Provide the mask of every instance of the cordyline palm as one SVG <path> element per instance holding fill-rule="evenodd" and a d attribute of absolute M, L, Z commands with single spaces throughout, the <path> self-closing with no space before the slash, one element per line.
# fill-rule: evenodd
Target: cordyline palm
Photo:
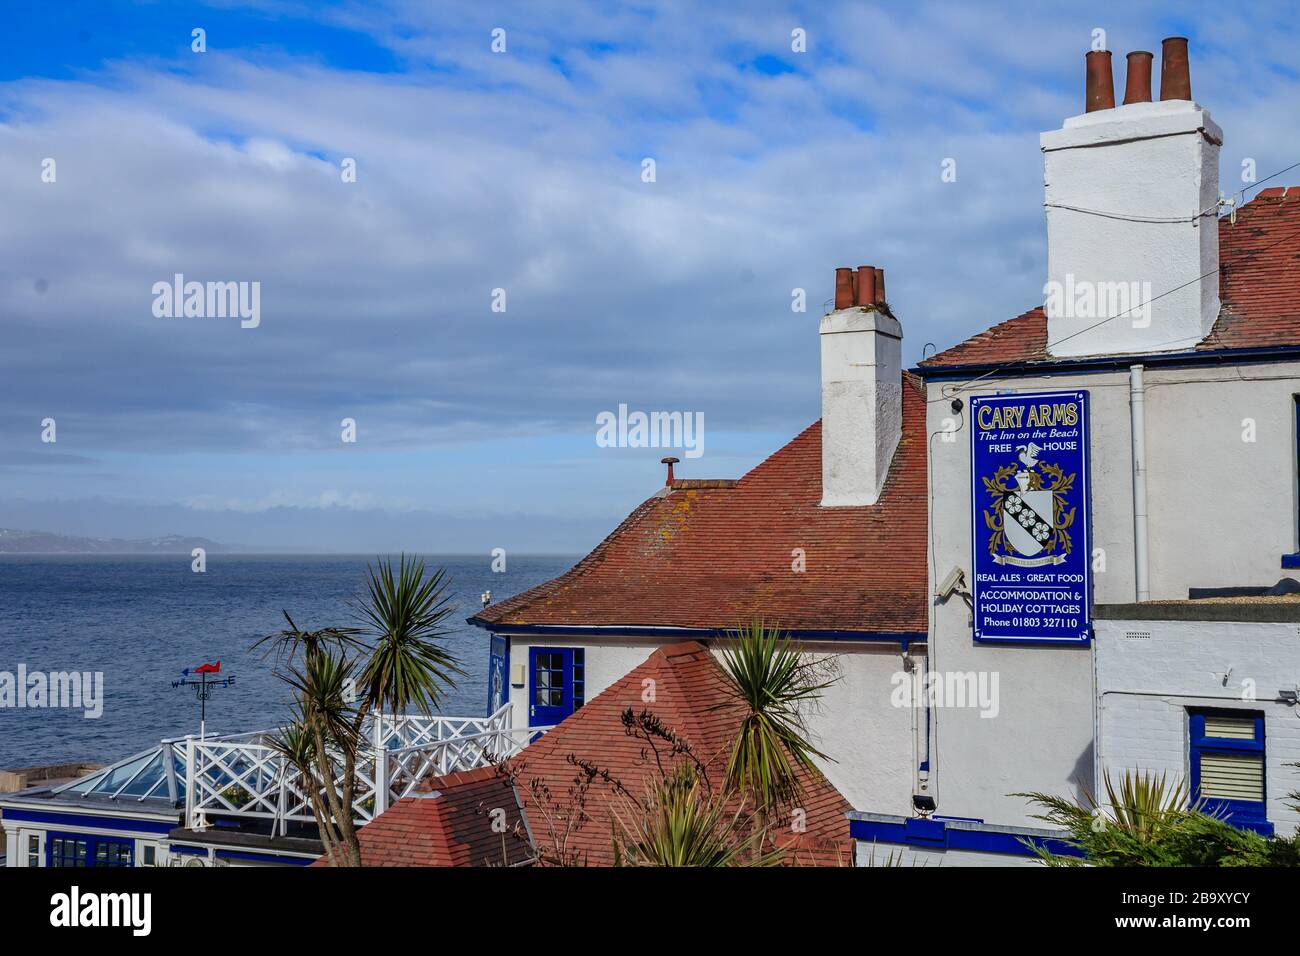
<path fill-rule="evenodd" d="M 301 773 L 303 787 L 319 829 L 328 859 L 333 865 L 360 866 L 361 858 L 354 820 L 354 804 L 358 785 L 357 768 L 365 719 L 387 713 L 400 714 L 415 706 L 427 714 L 439 703 L 443 691 L 463 670 L 439 642 L 449 632 L 443 623 L 454 610 L 447 595 L 444 569 L 426 576 L 424 561 L 402 555 L 395 573 L 391 560 L 381 559 L 368 572 L 366 595 L 352 605 L 361 626 L 304 631 L 285 613 L 289 628 L 260 640 L 289 665 L 287 671 L 277 674 L 291 687 L 295 701 L 293 719 L 271 744 Z M 376 787 L 387 786 L 387 781 L 375 780 Z"/>
<path fill-rule="evenodd" d="M 1100 803 L 1088 792 L 1079 801 L 1041 793 L 1018 793 L 1045 808 L 1045 812 L 1035 816 L 1065 831 L 1066 841 L 1085 854 L 1081 857 L 1058 855 L 1037 844 L 1030 847 L 1040 859 L 1052 866 L 1240 866 L 1297 865 L 1297 848 L 1294 839 L 1274 840 L 1234 826 L 1222 817 L 1205 812 L 1201 803 L 1192 803 L 1186 784 L 1168 781 L 1163 773 L 1126 771 L 1116 787 L 1108 772 L 1104 773 L 1105 801 Z"/>
<path fill-rule="evenodd" d="M 674 770 L 650 784 L 644 805 L 625 796 L 621 810 L 615 808 L 616 833 L 614 847 L 616 865 L 646 867 L 700 867 L 771 866 L 781 863 L 781 852 L 763 852 L 763 831 L 751 828 L 743 816 L 743 801 L 733 810 L 728 810 L 726 794 L 709 792 L 693 765 L 679 764 Z"/>
<path fill-rule="evenodd" d="M 727 765 L 725 788 L 751 797 L 759 814 L 768 815 L 777 806 L 790 804 L 800 795 L 799 770 L 815 771 L 814 758 L 830 759 L 812 744 L 803 711 L 832 684 L 823 665 L 804 659 L 802 647 L 777 630 L 757 620 L 735 631 L 722 652 L 721 665 L 732 695 L 742 708 L 742 718 Z"/>

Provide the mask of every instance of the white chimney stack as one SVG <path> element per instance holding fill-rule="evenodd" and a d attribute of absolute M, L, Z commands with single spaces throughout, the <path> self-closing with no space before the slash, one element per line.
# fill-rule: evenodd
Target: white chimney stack
<path fill-rule="evenodd" d="M 822 317 L 820 327 L 822 394 L 822 507 L 866 506 L 878 502 L 902 429 L 901 325 L 889 312 L 884 297 L 884 272 L 864 265 L 855 272 L 846 268 L 837 270 L 835 310 Z"/>
<path fill-rule="evenodd" d="M 1087 113 L 1066 119 L 1061 130 L 1044 133 L 1040 139 L 1045 165 L 1045 200 L 1048 236 L 1048 282 L 1044 292 L 1048 323 L 1048 353 L 1063 356 L 1190 350 L 1210 332 L 1218 316 L 1218 162 L 1222 132 L 1204 108 L 1192 101 L 1185 38 L 1164 40 L 1160 102 L 1151 102 L 1151 54 L 1137 51 L 1128 57 L 1128 92 L 1122 105 L 1115 106 L 1109 51 L 1088 53 Z"/>

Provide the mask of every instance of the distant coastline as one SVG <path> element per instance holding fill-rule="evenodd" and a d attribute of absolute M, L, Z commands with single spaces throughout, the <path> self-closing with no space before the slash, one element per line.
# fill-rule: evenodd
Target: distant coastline
<path fill-rule="evenodd" d="M 62 535 L 49 532 L 0 528 L 0 554 L 190 554 L 196 547 L 212 553 L 227 553 L 239 549 L 200 537 L 173 535 L 136 539 L 87 537 Z"/>

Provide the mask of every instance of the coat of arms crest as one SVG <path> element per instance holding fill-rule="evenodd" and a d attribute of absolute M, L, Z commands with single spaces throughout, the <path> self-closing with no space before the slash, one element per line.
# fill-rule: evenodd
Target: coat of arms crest
<path fill-rule="evenodd" d="M 995 563 L 1027 567 L 1063 563 L 1071 551 L 1072 542 L 1067 529 L 1073 524 L 1076 508 L 1068 506 L 1066 494 L 1074 484 L 1076 474 L 1065 475 L 1061 467 L 1038 460 L 1039 446 L 1032 443 L 1017 447 L 1018 461 L 998 468 L 991 477 L 983 477 L 985 489 L 994 500 L 984 512 L 985 523 L 992 532 L 987 545 Z"/>

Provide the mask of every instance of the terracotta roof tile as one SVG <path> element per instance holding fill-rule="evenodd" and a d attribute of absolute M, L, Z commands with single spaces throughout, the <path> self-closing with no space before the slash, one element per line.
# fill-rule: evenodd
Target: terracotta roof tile
<path fill-rule="evenodd" d="M 1227 217 L 1219 219 L 1221 311 L 1209 336 L 1196 347 L 1199 351 L 1300 346 L 1300 187 L 1280 187 L 1261 190 L 1254 199 L 1240 207 L 1235 224 Z M 1047 316 L 1041 306 L 982 332 L 919 363 L 924 368 L 995 365 L 1047 361 Z"/>
<path fill-rule="evenodd" d="M 510 832 L 522 821 L 522 812 L 513 788 L 494 766 L 427 779 L 420 787 L 420 796 L 409 796 L 398 801 L 359 831 L 363 866 L 458 866 L 517 865 L 531 859 L 529 847 Z M 498 809 L 505 812 L 506 833 L 493 831 L 491 812 Z"/>
<path fill-rule="evenodd" d="M 927 623 L 926 587 L 925 404 L 918 380 L 909 375 L 904 386 L 903 434 L 879 503 L 859 508 L 821 508 L 821 427 L 818 421 L 736 482 L 676 481 L 670 494 L 659 494 L 642 503 L 595 550 L 562 576 L 483 610 L 470 620 L 490 625 L 670 626 L 729 630 L 757 615 L 789 629 L 868 632 L 925 631 Z M 794 548 L 804 549 L 807 569 L 797 574 L 792 568 Z"/>
<path fill-rule="evenodd" d="M 553 848 L 560 838 L 584 865 L 611 865 L 617 801 L 613 788 L 598 781 L 587 791 L 584 824 L 572 827 L 549 822 L 576 818 L 572 796 L 582 773 L 572 760 L 579 759 L 609 773 L 638 797 L 658 772 L 653 755 L 647 753 L 644 742 L 625 733 L 620 719 L 625 708 L 650 711 L 687 742 L 705 765 L 711 783 L 717 787 L 725 776 L 725 763 L 742 715 L 727 689 L 722 669 L 707 648 L 694 641 L 659 647 L 651 656 L 510 761 L 533 836 L 543 851 Z M 853 851 L 845 816 L 852 806 L 820 773 L 801 773 L 805 832 L 783 834 L 777 841 L 788 848 L 785 863 L 797 865 L 849 865 Z M 646 687 L 653 687 L 654 701 L 645 702 Z"/>

